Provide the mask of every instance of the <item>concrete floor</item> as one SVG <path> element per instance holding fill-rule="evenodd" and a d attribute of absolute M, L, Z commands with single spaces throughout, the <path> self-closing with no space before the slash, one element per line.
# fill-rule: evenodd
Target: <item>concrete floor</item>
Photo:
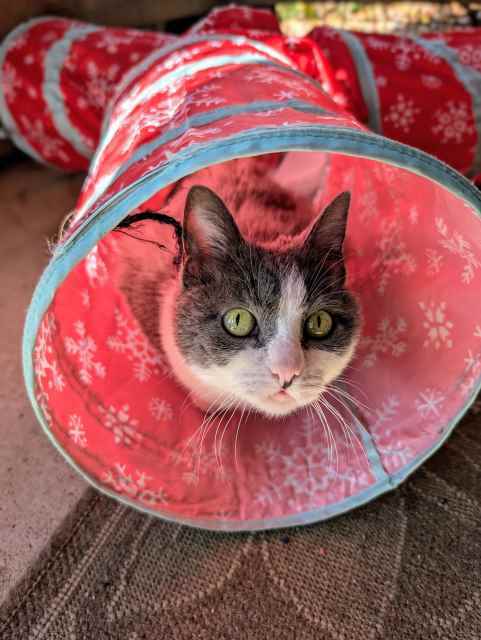
<path fill-rule="evenodd" d="M 0 239 L 0 477 L 0 602 L 21 577 L 48 541 L 55 529 L 86 489 L 86 485 L 72 470 L 48 442 L 36 420 L 25 393 L 21 368 L 21 340 L 24 318 L 34 286 L 48 258 L 46 239 L 55 235 L 59 223 L 75 202 L 82 180 L 77 176 L 67 176 L 25 161 L 0 171 L 0 218 L 2 226 Z"/>

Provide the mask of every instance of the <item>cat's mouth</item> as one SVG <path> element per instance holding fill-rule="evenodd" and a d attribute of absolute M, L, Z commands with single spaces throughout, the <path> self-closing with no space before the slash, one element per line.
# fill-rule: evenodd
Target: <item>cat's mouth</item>
<path fill-rule="evenodd" d="M 274 399 L 282 402 L 291 401 L 295 399 L 286 391 L 287 390 L 282 389 L 277 392 L 270 397 Z"/>

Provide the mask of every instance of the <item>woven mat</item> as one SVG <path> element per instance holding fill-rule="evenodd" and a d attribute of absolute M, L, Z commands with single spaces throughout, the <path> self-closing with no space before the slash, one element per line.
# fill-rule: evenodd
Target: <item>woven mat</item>
<path fill-rule="evenodd" d="M 258 534 L 224 534 L 204 532 L 159 521 L 118 504 L 90 490 L 65 523 L 39 561 L 0 612 L 0 639 L 5 640 L 138 640 L 189 639 L 361 640 L 434 639 L 479 640 L 481 636 L 481 418 L 479 402 L 463 421 L 445 447 L 399 489 L 350 514 L 319 525 Z"/>

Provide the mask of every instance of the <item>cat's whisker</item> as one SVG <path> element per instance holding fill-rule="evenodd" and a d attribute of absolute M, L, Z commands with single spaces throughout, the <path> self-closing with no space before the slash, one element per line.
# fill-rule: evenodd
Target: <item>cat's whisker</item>
<path fill-rule="evenodd" d="M 353 437 L 364 457 L 367 464 L 369 464 L 366 450 L 361 440 L 337 409 L 325 398 L 324 399 L 325 405 L 332 414 L 336 416 L 345 434 L 347 433 L 349 440 L 350 447 L 353 451 L 355 453 L 357 462 L 359 462 L 358 454 L 354 443 L 352 439 Z M 335 398 L 351 415 L 354 420 L 358 420 L 349 407 L 341 400 L 329 392 L 327 392 Z"/>
<path fill-rule="evenodd" d="M 191 436 L 182 450 L 182 455 L 184 455 L 187 450 L 191 447 L 194 440 L 198 437 L 199 438 L 205 423 L 209 416 L 209 411 L 218 401 L 222 399 L 225 394 L 221 393 L 216 397 L 214 401 L 211 402 L 204 414 L 204 416 L 201 424 Z"/>
<path fill-rule="evenodd" d="M 338 453 L 337 446 L 336 442 L 326 418 L 324 414 L 323 409 L 319 400 L 317 400 L 311 405 L 316 413 L 318 417 L 321 422 L 326 439 L 326 443 L 328 447 L 328 454 L 329 466 L 331 466 L 333 453 L 335 450 L 336 464 L 336 475 L 338 472 L 339 458 Z"/>
<path fill-rule="evenodd" d="M 200 471 L 200 466 L 203 448 L 204 441 L 211 429 L 219 412 L 222 412 L 223 408 L 223 405 L 210 415 L 204 426 L 203 432 L 200 443 L 199 450 L 199 454 L 197 459 L 198 469 Z"/>
<path fill-rule="evenodd" d="M 338 387 L 335 383 L 331 383 L 326 389 L 327 391 L 331 389 L 344 398 L 352 403 L 356 408 L 360 408 L 364 410 L 368 414 L 373 414 L 373 409 L 367 405 L 363 402 L 353 396 L 347 391 L 343 389 Z"/>
<path fill-rule="evenodd" d="M 355 423 L 360 423 L 360 419 L 354 412 L 352 408 L 341 398 L 336 395 L 334 390 L 327 390 L 326 393 L 328 393 L 333 397 L 334 397 L 336 401 L 340 403 L 343 407 L 350 415 Z M 352 432 L 358 443 L 359 448 L 365 453 L 365 449 L 364 445 L 357 434 L 350 427 L 346 422 L 346 425 Z M 358 409 L 355 403 L 351 402 L 354 406 L 354 409 Z"/>
<path fill-rule="evenodd" d="M 359 384 L 355 383 L 351 380 L 346 377 L 342 375 L 341 375 L 336 378 L 335 382 L 339 382 L 343 385 L 346 385 L 351 387 L 357 392 L 361 394 L 367 399 L 368 397 L 364 389 Z"/>
<path fill-rule="evenodd" d="M 233 401 L 234 396 L 232 394 L 230 399 L 226 408 L 222 413 L 219 420 L 216 430 L 214 438 L 214 452 L 216 461 L 222 473 L 221 447 L 218 448 L 218 434 L 221 427 L 224 419 L 231 409 L 234 409 L 233 412 L 234 414 L 236 404 Z"/>
<path fill-rule="evenodd" d="M 240 406 L 240 402 L 236 402 L 231 408 L 232 408 L 232 412 L 230 416 L 225 425 L 220 438 L 219 447 L 218 452 L 219 450 L 220 469 L 223 474 L 222 453 L 222 447 L 223 439 L 229 425 L 237 410 Z"/>
<path fill-rule="evenodd" d="M 242 413 L 237 426 L 234 444 L 234 461 L 236 470 L 238 469 L 238 465 L 237 446 L 240 428 L 244 415 L 246 409 L 245 405 L 242 411 Z M 249 408 L 246 420 L 247 420 L 250 415 L 251 411 L 251 408 Z"/>

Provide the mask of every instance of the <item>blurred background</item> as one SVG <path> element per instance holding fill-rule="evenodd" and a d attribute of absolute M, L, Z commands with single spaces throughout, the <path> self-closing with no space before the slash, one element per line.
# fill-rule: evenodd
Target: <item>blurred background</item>
<path fill-rule="evenodd" d="M 292 35 L 302 35 L 318 23 L 340 28 L 382 32 L 436 30 L 455 25 L 469 25 L 476 20 L 481 9 L 481 2 L 404 2 L 396 1 L 374 2 L 370 1 L 348 2 L 263 2 L 252 1 L 248 3 L 238 2 L 252 6 L 274 6 L 286 32 Z M 113 0 L 20 0 L 9 2 L 1 2 L 0 35 L 4 35 L 19 22 L 37 15 L 54 14 L 109 25 L 120 25 L 176 31 L 181 31 L 215 6 L 222 6 L 230 3 L 207 0 Z"/>

